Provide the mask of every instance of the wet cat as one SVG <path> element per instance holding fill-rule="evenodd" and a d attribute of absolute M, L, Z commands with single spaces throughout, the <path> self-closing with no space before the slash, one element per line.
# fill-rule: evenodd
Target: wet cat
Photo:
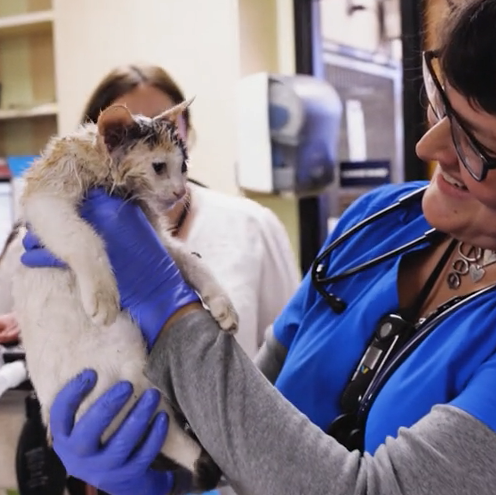
<path fill-rule="evenodd" d="M 152 386 L 143 373 L 146 357 L 145 346 L 140 332 L 126 312 L 120 310 L 117 286 L 103 242 L 90 225 L 78 216 L 78 206 L 89 189 L 98 186 L 133 199 L 140 205 L 185 278 L 196 290 L 223 330 L 234 331 L 237 325 L 237 316 L 229 299 L 200 259 L 170 234 L 165 212 L 186 194 L 187 152 L 177 130 L 176 121 L 191 101 L 186 101 L 152 119 L 131 114 L 125 106 L 114 105 L 102 112 L 96 124 L 86 124 L 70 135 L 52 138 L 42 154 L 25 173 L 25 185 L 21 199 L 22 219 L 56 257 L 66 263 L 69 269 L 46 268 L 34 269 L 18 265 L 13 282 L 14 310 L 18 319 L 30 377 L 41 404 L 44 421 L 48 424 L 50 407 L 57 393 L 67 381 L 85 368 L 94 368 L 98 374 L 97 386 L 81 405 L 78 415 L 82 414 L 96 398 L 118 380 L 129 380 L 134 386 L 133 398 L 106 432 L 104 440 L 109 436 L 143 391 Z M 167 403 L 163 400 L 160 406 L 170 413 L 169 431 L 161 453 L 173 463 L 188 469 L 193 474 L 194 490 L 209 490 L 219 481 L 220 472 L 208 455 L 184 429 Z"/>

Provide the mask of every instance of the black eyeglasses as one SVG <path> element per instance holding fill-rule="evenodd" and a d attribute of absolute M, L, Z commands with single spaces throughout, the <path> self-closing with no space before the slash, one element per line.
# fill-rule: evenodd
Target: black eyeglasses
<path fill-rule="evenodd" d="M 439 121 L 446 117 L 449 121 L 451 130 L 452 139 L 458 156 L 463 165 L 475 180 L 480 182 L 485 179 L 489 170 L 496 169 L 496 158 L 489 156 L 482 145 L 465 126 L 452 107 L 433 66 L 433 59 L 437 59 L 439 55 L 437 51 L 427 51 L 423 53 L 423 78 L 428 102 L 437 120 Z"/>

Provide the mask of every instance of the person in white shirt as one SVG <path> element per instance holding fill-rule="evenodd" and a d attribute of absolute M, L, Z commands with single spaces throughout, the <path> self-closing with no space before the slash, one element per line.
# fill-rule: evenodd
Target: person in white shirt
<path fill-rule="evenodd" d="M 191 250 L 199 253 L 229 293 L 234 305 L 240 316 L 240 322 L 237 339 L 247 354 L 253 357 L 263 342 L 265 330 L 274 320 L 296 289 L 299 276 L 286 232 L 280 221 L 271 210 L 245 198 L 226 195 L 191 183 L 189 187 L 192 200 L 189 214 L 191 221 L 184 225 L 181 235 Z"/>

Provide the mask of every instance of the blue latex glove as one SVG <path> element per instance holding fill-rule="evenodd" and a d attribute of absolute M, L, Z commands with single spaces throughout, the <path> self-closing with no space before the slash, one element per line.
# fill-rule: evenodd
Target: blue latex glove
<path fill-rule="evenodd" d="M 100 440 L 102 434 L 132 394 L 132 386 L 127 382 L 119 382 L 99 398 L 74 425 L 74 416 L 84 397 L 89 393 L 96 383 L 96 374 L 90 370 L 86 370 L 68 383 L 56 397 L 50 411 L 50 428 L 53 439 L 53 447 L 69 474 L 112 495 L 164 495 L 170 492 L 174 486 L 173 473 L 152 471 L 149 466 L 159 452 L 166 436 L 168 424 L 168 418 L 165 412 L 159 412 L 153 419 L 159 400 L 159 393 L 155 390 L 147 390 L 121 424 L 119 428 L 103 446 Z"/>
<path fill-rule="evenodd" d="M 182 307 L 190 303 L 200 301 L 198 296 L 191 287 L 187 285 L 174 262 L 163 246 L 141 209 L 133 203 L 114 196 L 108 196 L 101 188 L 90 191 L 81 208 L 81 216 L 91 224 L 104 241 L 118 284 L 122 307 L 128 310 L 140 328 L 149 347 L 153 345 L 161 329 L 170 316 Z M 63 266 L 61 262 L 55 259 L 47 250 L 42 248 L 38 240 L 33 234 L 28 232 L 23 241 L 26 251 L 20 259 L 25 265 L 33 267 L 52 266 Z"/>

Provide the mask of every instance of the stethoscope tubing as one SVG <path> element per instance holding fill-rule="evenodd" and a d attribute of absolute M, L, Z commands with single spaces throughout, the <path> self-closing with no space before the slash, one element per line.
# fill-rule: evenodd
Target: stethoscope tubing
<path fill-rule="evenodd" d="M 315 260 L 311 269 L 311 277 L 313 285 L 320 294 L 328 303 L 333 311 L 339 314 L 343 312 L 346 308 L 346 303 L 337 296 L 326 291 L 326 286 L 334 283 L 373 267 L 389 259 L 397 256 L 427 241 L 432 241 L 437 237 L 442 237 L 444 234 L 435 229 L 430 229 L 421 236 L 399 247 L 361 264 L 329 277 L 324 276 L 327 269 L 327 265 L 324 261 L 325 259 L 329 260 L 333 251 L 344 243 L 349 238 L 374 222 L 414 202 L 421 200 L 428 186 L 424 186 L 401 198 L 391 205 L 369 216 L 348 230 L 332 242 Z"/>
<path fill-rule="evenodd" d="M 341 245 L 352 236 L 381 218 L 407 205 L 422 198 L 428 186 L 425 186 L 403 197 L 393 204 L 366 218 L 341 235 L 330 244 L 315 260 L 312 267 L 312 275 L 316 272 L 322 264 L 323 260 L 331 254 L 335 249 Z M 389 258 L 393 257 L 419 244 L 436 235 L 444 235 L 435 229 L 431 229 L 420 237 L 402 246 L 362 264 L 330 277 L 318 278 L 318 282 L 328 284 L 333 283 L 355 274 L 363 270 L 374 266 Z"/>
<path fill-rule="evenodd" d="M 352 236 L 381 218 L 416 201 L 421 200 L 428 186 L 425 186 L 401 198 L 396 202 L 366 218 L 348 230 L 332 242 L 315 260 L 312 266 L 312 281 L 316 289 L 330 305 L 335 312 L 340 313 L 346 308 L 346 303 L 336 296 L 327 292 L 323 286 L 337 282 L 379 264 L 388 259 L 395 257 L 428 240 L 432 240 L 438 236 L 447 235 L 435 229 L 428 230 L 421 236 L 397 248 L 366 262 L 329 277 L 320 277 L 320 274 L 326 270 L 325 258 L 329 258 L 333 251 Z M 416 327 L 416 332 L 412 339 L 401 348 L 387 365 L 374 377 L 360 401 L 358 411 L 358 420 L 365 422 L 374 400 L 384 384 L 391 375 L 404 360 L 433 330 L 437 324 L 464 304 L 483 294 L 496 289 L 496 283 L 466 296 L 453 298 L 439 308 L 437 312 L 430 317 L 418 323 Z"/>

